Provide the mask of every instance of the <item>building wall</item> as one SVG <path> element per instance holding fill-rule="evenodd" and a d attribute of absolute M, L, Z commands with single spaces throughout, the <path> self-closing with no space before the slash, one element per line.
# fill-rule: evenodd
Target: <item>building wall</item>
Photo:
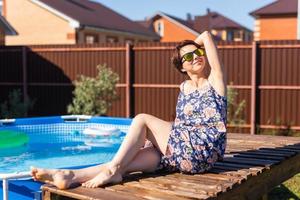
<path fill-rule="evenodd" d="M 120 43 L 133 42 L 131 43 L 140 42 L 149 42 L 154 40 L 149 38 L 133 34 L 127 33 L 116 32 L 110 31 L 101 30 L 94 28 L 96 29 L 93 29 L 89 28 L 91 29 L 86 29 L 78 31 L 77 40 L 78 38 L 78 44 L 88 43 L 87 42 L 87 36 L 92 36 L 96 38 L 96 41 L 93 43 L 103 43 L 110 42 L 113 38 L 116 39 L 115 43 Z"/>
<path fill-rule="evenodd" d="M 5 16 L 7 20 L 17 32 L 18 36 L 6 36 L 6 45 L 18 45 L 41 44 L 75 44 L 76 40 L 74 28 L 70 27 L 69 22 L 59 17 L 45 9 L 37 5 L 29 0 L 6 0 L 5 4 L 6 6 L 6 16 Z"/>
<path fill-rule="evenodd" d="M 160 18 L 156 20 L 153 23 L 155 31 L 159 31 L 157 29 L 158 23 L 164 24 L 163 25 L 163 33 L 161 36 L 161 42 L 176 42 L 181 41 L 187 39 L 195 39 L 197 36 L 189 32 L 182 27 L 164 18 Z"/>
<path fill-rule="evenodd" d="M 254 34 L 254 39 L 257 40 L 285 40 L 296 39 L 297 37 L 297 17 L 295 16 L 289 16 L 285 17 L 272 17 L 256 19 L 255 23 Z"/>
<path fill-rule="evenodd" d="M 249 31 L 245 29 L 233 29 L 227 28 L 229 29 L 212 29 L 211 32 L 214 35 L 218 38 L 219 38 L 224 41 L 236 41 L 236 42 L 240 41 L 247 42 L 252 40 L 252 32 Z"/>

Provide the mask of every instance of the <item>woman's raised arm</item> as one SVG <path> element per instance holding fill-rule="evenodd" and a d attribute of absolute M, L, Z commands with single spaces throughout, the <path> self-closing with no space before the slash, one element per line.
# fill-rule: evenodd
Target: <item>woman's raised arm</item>
<path fill-rule="evenodd" d="M 199 44 L 199 45 L 204 46 L 206 52 L 207 58 L 211 68 L 211 72 L 210 76 L 212 77 L 215 87 L 215 88 L 221 95 L 225 95 L 225 89 L 226 91 L 225 85 L 224 70 L 219 58 L 216 45 L 215 44 L 211 34 L 207 31 L 205 31 L 197 37 L 194 41 Z"/>

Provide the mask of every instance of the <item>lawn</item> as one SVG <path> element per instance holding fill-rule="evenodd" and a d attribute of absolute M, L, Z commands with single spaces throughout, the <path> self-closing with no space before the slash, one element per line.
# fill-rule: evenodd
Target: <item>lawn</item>
<path fill-rule="evenodd" d="M 270 200 L 300 200 L 300 173 L 290 179 L 286 181 L 280 185 L 276 187 L 270 192 L 269 191 L 268 198 Z"/>
<path fill-rule="evenodd" d="M 298 174 L 286 181 L 280 185 L 276 187 L 270 192 L 269 191 L 268 198 L 270 200 L 300 200 L 300 173 Z M 295 131 L 288 129 L 290 130 L 284 130 L 280 132 L 278 130 L 272 131 L 265 131 L 259 134 L 274 135 L 282 135 L 289 136 L 300 137 L 300 131 Z"/>

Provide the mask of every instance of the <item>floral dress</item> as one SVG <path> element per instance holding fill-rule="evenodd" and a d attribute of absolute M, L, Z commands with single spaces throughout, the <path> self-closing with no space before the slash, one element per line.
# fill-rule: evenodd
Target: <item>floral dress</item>
<path fill-rule="evenodd" d="M 175 121 L 172 125 L 172 128 L 168 142 L 166 154 L 162 156 L 159 167 L 159 169 L 164 169 L 168 171 L 180 171 L 184 173 L 200 173 L 209 170 L 217 160 L 222 159 L 224 155 L 226 146 L 226 126 L 227 104 L 227 100 L 225 96 L 219 95 L 208 81 L 204 85 L 204 86 L 186 95 L 183 90 L 179 93 L 176 109 L 176 117 Z M 185 81 L 182 85 L 184 89 Z"/>

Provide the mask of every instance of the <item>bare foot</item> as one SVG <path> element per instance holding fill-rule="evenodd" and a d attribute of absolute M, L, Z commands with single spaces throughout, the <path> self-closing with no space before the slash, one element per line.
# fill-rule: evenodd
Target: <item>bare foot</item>
<path fill-rule="evenodd" d="M 85 187 L 90 188 L 94 188 L 105 185 L 105 184 L 112 183 L 118 183 L 122 181 L 122 174 L 118 172 L 114 169 L 110 169 L 107 167 L 104 168 L 97 176 L 92 179 L 88 181 L 83 183 L 82 186 Z"/>
<path fill-rule="evenodd" d="M 68 170 L 48 169 L 46 169 L 31 167 L 31 174 L 34 180 L 37 181 L 48 183 L 56 186 L 57 188 L 62 189 L 66 189 L 70 187 L 70 186 L 73 182 L 74 173 L 72 171 Z"/>

